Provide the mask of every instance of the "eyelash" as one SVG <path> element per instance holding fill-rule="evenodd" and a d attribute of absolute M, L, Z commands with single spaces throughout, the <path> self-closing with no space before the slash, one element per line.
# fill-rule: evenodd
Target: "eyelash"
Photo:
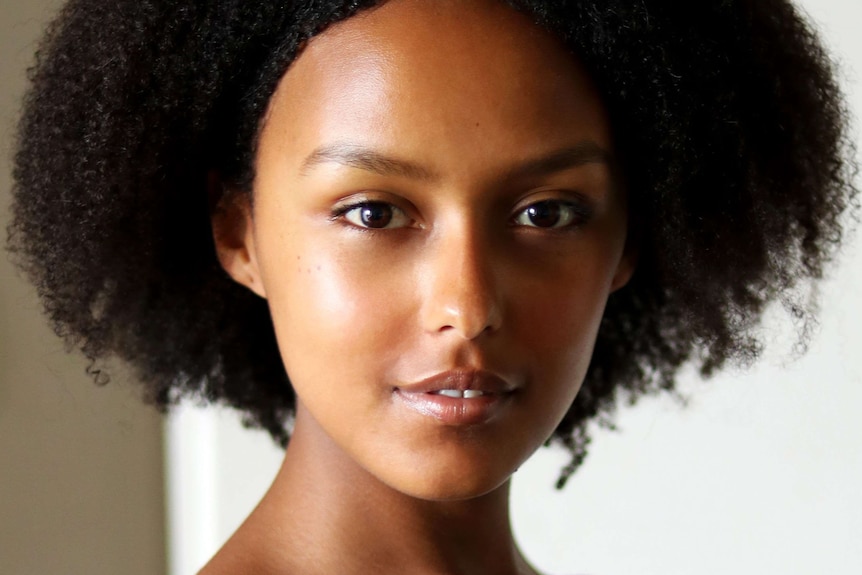
<path fill-rule="evenodd" d="M 510 220 L 513 226 L 538 229 L 550 231 L 564 231 L 579 228 L 589 221 L 593 212 L 592 207 L 583 203 L 577 203 L 564 200 L 548 199 L 534 202 L 521 208 Z M 349 214 L 357 210 L 381 207 L 391 211 L 390 219 L 401 217 L 408 222 L 404 225 L 400 225 L 393 229 L 407 227 L 411 222 L 409 216 L 401 209 L 387 202 L 381 201 L 361 201 L 354 203 L 337 207 L 331 212 L 331 221 L 346 220 L 347 224 L 361 230 L 374 231 L 389 229 L 390 220 L 380 227 L 367 226 L 350 219 Z M 564 225 L 560 225 L 556 222 L 550 226 L 531 225 L 517 222 L 530 217 L 527 213 L 530 209 L 537 209 L 541 206 L 549 207 L 563 212 L 556 215 L 563 219 Z"/>
<path fill-rule="evenodd" d="M 350 220 L 348 214 L 354 211 L 363 209 L 371 209 L 375 207 L 383 207 L 389 209 L 393 213 L 393 217 L 399 215 L 409 222 L 410 219 L 403 210 L 387 202 L 379 201 L 361 201 L 355 203 L 342 206 L 335 208 L 330 219 L 334 221 L 339 220 L 347 220 L 348 225 L 350 225 L 361 230 L 372 231 L 387 229 L 385 226 L 378 228 L 362 225 Z"/>
<path fill-rule="evenodd" d="M 556 199 L 546 199 L 537 201 L 525 206 L 519 210 L 512 219 L 513 223 L 525 227 L 551 231 L 565 231 L 579 228 L 589 221 L 592 216 L 592 209 L 588 204 Z M 529 218 L 528 211 L 531 209 L 538 210 L 540 206 L 544 207 L 553 206 L 553 209 L 558 210 L 557 217 L 563 220 L 563 225 L 558 225 L 559 220 L 550 226 L 527 225 L 526 223 L 517 223 L 525 218 Z"/>

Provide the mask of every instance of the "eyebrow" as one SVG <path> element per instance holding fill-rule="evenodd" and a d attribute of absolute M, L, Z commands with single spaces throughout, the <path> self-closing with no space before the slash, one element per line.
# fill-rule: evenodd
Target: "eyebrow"
<path fill-rule="evenodd" d="M 346 143 L 337 143 L 319 147 L 304 160 L 300 170 L 300 175 L 306 175 L 309 170 L 318 165 L 331 162 L 387 176 L 397 176 L 420 180 L 435 180 L 439 177 L 431 170 L 409 161 L 389 156 L 358 144 Z M 592 141 L 585 141 L 570 147 L 564 148 L 539 157 L 528 160 L 506 171 L 501 179 L 504 181 L 525 179 L 542 176 L 591 163 L 600 163 L 612 165 L 614 161 L 611 153 Z"/>
<path fill-rule="evenodd" d="M 311 168 L 320 164 L 331 162 L 388 176 L 398 176 L 421 180 L 431 180 L 436 179 L 437 175 L 423 167 L 408 161 L 388 156 L 360 145 L 345 143 L 337 143 L 318 148 L 304 160 L 300 171 L 300 175 L 306 175 Z"/>
<path fill-rule="evenodd" d="M 592 141 L 585 141 L 573 146 L 554 151 L 548 154 L 529 160 L 510 169 L 503 176 L 503 181 L 516 180 L 521 180 L 544 176 L 569 169 L 589 164 L 605 164 L 609 167 L 613 167 L 614 161 L 613 154 Z"/>

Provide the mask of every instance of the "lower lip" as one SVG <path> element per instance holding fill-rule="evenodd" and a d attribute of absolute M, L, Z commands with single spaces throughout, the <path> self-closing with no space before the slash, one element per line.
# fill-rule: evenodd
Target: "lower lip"
<path fill-rule="evenodd" d="M 494 418 L 511 399 L 513 393 L 494 393 L 472 398 L 455 398 L 437 394 L 420 392 L 414 393 L 396 389 L 394 396 L 407 407 L 420 414 L 434 419 L 445 425 L 454 426 L 468 426 L 482 424 Z"/>

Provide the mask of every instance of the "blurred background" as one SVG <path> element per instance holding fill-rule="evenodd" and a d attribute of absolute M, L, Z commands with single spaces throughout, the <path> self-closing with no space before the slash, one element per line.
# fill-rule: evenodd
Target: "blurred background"
<path fill-rule="evenodd" d="M 165 573 L 165 518 L 161 418 L 139 402 L 131 386 L 112 384 L 99 389 L 85 373 L 84 359 L 67 354 L 42 317 L 34 291 L 12 267 L 4 250 L 0 255 L 0 573 L 6 575 L 105 574 L 148 575 Z M 9 204 L 11 147 L 16 119 L 25 85 L 25 69 L 31 64 L 41 30 L 60 4 L 58 0 L 0 0 L 0 226 L 4 243 Z"/>
<path fill-rule="evenodd" d="M 681 386 L 690 399 L 686 408 L 666 398 L 651 398 L 633 409 L 620 408 L 619 432 L 597 431 L 588 461 L 560 493 L 552 488 L 566 455 L 546 448 L 525 464 L 514 480 L 512 509 L 515 533 L 528 557 L 544 572 L 604 575 L 811 574 L 858 575 L 862 570 L 862 341 L 862 244 L 858 231 L 822 289 L 821 325 L 807 356 L 791 362 L 789 325 L 778 319 L 767 327 L 772 350 L 755 370 L 726 373 L 706 383 L 689 374 Z M 106 574 L 151 574 L 192 575 L 234 530 L 267 488 L 282 455 L 261 432 L 242 430 L 234 413 L 185 407 L 165 421 L 138 401 L 135 389 L 118 373 L 110 385 L 97 388 L 85 374 L 85 361 L 66 352 L 44 323 L 36 296 L 2 254 L 0 258 L 0 573 L 5 575 Z M 0 0 L 0 228 L 8 219 L 11 140 L 24 82 L 41 30 L 59 6 L 59 0 Z M 817 23 L 842 66 L 843 80 L 857 118 L 862 112 L 862 36 L 862 4 L 845 0 L 804 0 L 799 3 Z"/>

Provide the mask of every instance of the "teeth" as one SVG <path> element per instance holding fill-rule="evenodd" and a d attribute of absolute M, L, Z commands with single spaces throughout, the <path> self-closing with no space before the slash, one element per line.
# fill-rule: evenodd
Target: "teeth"
<path fill-rule="evenodd" d="M 434 393 L 448 397 L 457 398 L 475 398 L 484 395 L 484 392 L 480 390 L 464 390 L 463 392 L 459 390 L 447 389 L 443 389 L 445 390 L 440 390 Z"/>

